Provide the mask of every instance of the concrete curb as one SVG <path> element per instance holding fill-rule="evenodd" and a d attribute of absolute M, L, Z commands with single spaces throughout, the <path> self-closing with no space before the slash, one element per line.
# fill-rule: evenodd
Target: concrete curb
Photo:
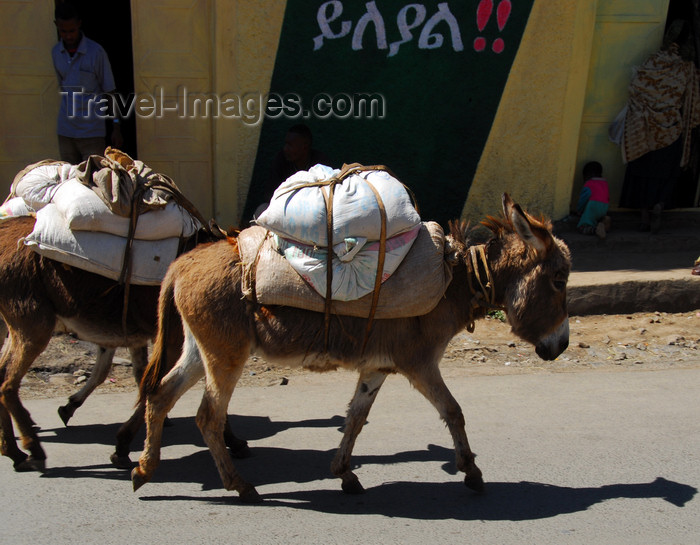
<path fill-rule="evenodd" d="M 700 277 L 694 277 L 687 271 L 687 278 L 671 278 L 660 280 L 639 279 L 601 284 L 577 285 L 570 286 L 568 290 L 568 307 L 570 315 L 621 314 L 652 311 L 669 312 L 685 312 L 700 309 Z"/>

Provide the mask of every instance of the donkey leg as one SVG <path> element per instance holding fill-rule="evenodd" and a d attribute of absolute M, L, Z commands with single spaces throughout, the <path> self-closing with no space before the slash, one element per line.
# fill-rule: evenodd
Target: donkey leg
<path fill-rule="evenodd" d="M 202 401 L 196 417 L 197 424 L 216 464 L 225 489 L 237 491 L 242 501 L 249 503 L 260 502 L 261 498 L 253 485 L 245 481 L 237 471 L 224 440 L 224 431 L 227 426 L 227 410 L 233 390 L 242 372 L 248 353 L 246 343 L 239 343 L 246 349 L 233 351 L 230 347 L 216 342 L 215 348 L 219 354 L 208 351 L 204 357 L 206 370 L 206 386 Z"/>
<path fill-rule="evenodd" d="M 129 456 L 131 444 L 136 434 L 143 424 L 145 419 L 146 405 L 145 401 L 140 401 L 137 405 L 131 417 L 121 425 L 116 435 L 116 442 L 115 451 L 110 457 L 110 461 L 116 468 L 123 469 L 132 469 L 134 465 Z"/>
<path fill-rule="evenodd" d="M 16 442 L 14 428 L 11 415 L 6 409 L 4 405 L 0 402 L 0 455 L 9 457 L 13 462 L 15 466 L 25 461 L 29 456 L 20 450 Z M 8 336 L 8 329 L 4 320 L 0 319 L 0 336 L 4 344 L 0 358 L 0 384 L 4 383 L 6 375 L 4 364 L 6 365 L 8 356 L 4 353 L 10 350 L 10 346 L 11 342 Z"/>
<path fill-rule="evenodd" d="M 132 364 L 133 375 L 138 385 L 140 384 L 143 374 L 148 363 L 148 349 L 147 345 L 136 347 L 128 347 Z"/>
<path fill-rule="evenodd" d="M 237 459 L 243 459 L 250 456 L 250 449 L 247 441 L 236 436 L 233 432 L 227 417 L 223 436 L 225 444 L 229 449 L 232 456 Z"/>
<path fill-rule="evenodd" d="M 355 442 L 365 423 L 372 405 L 377 396 L 379 390 L 385 381 L 387 374 L 380 371 L 373 370 L 361 372 L 354 395 L 349 406 L 346 418 L 344 434 L 338 450 L 335 455 L 331 465 L 331 470 L 334 475 L 342 479 L 342 490 L 347 493 L 354 494 L 364 493 L 364 489 L 356 475 L 352 472 L 350 463 L 352 452 Z"/>
<path fill-rule="evenodd" d="M 18 446 L 15 437 L 14 427 L 10 413 L 5 409 L 4 405 L 0 404 L 0 455 L 9 457 L 13 462 L 14 468 L 18 467 L 27 460 L 28 455 L 21 450 Z"/>
<path fill-rule="evenodd" d="M 3 371 L 3 380 L 0 386 L 0 403 L 11 418 L 15 421 L 23 447 L 30 453 L 28 459 L 23 452 L 16 450 L 11 446 L 15 441 L 14 437 L 8 437 L 12 432 L 11 425 L 7 426 L 8 417 L 4 416 L 2 420 L 4 439 L 4 448 L 13 460 L 15 471 L 22 471 L 43 470 L 45 466 L 46 455 L 41 445 L 29 412 L 22 404 L 19 397 L 20 382 L 35 359 L 46 347 L 50 340 L 53 329 L 53 324 L 43 323 L 36 323 L 36 318 L 31 332 L 19 330 L 8 324 L 10 332 L 8 339 L 3 347 L 0 359 L 0 367 Z"/>
<path fill-rule="evenodd" d="M 131 444 L 136 434 L 144 422 L 145 408 L 145 402 L 140 401 L 137 405 L 133 414 L 119 429 L 116 436 L 116 443 L 115 452 L 110 456 L 110 460 L 115 467 L 122 469 L 130 469 L 134 466 L 129 456 Z M 143 373 L 148 362 L 148 350 L 146 345 L 139 347 L 130 347 L 129 350 L 131 358 L 134 377 L 137 383 L 140 384 Z"/>
<path fill-rule="evenodd" d="M 453 439 L 456 456 L 456 467 L 465 473 L 465 485 L 479 493 L 484 493 L 484 484 L 481 471 L 474 462 L 475 455 L 470 449 L 465 428 L 465 420 L 461 408 L 447 387 L 436 364 L 431 366 L 414 366 L 410 372 L 404 372 L 411 384 L 431 402 L 447 425 Z"/>
<path fill-rule="evenodd" d="M 11 415 L 0 401 L 0 455 L 9 457 L 13 461 L 15 468 L 27 459 L 28 455 L 19 448 L 16 441 L 14 427 Z M 8 336 L 4 343 L 0 357 L 0 385 L 5 382 L 6 376 L 6 371 L 5 366 L 8 360 L 11 342 Z M 0 328 L 4 331 L 3 338 L 7 335 L 7 328 L 4 321 L 1 321 Z"/>
<path fill-rule="evenodd" d="M 95 388 L 104 382 L 109 374 L 114 354 L 116 350 L 113 348 L 106 348 L 99 346 L 95 365 L 89 378 L 81 389 L 69 397 L 67 404 L 58 408 L 58 413 L 65 426 L 76 411 L 82 405 Z"/>
<path fill-rule="evenodd" d="M 145 419 L 147 430 L 144 448 L 140 457 L 138 466 L 132 470 L 131 476 L 134 492 L 150 480 L 160 460 L 160 452 L 164 419 L 180 397 L 198 381 L 203 375 L 203 369 L 200 355 L 192 336 L 187 334 L 182 354 L 175 366 L 161 381 L 157 391 L 149 396 L 146 402 Z"/>

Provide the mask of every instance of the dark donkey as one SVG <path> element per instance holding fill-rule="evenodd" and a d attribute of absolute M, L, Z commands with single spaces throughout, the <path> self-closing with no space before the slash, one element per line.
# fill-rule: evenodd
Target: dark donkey
<path fill-rule="evenodd" d="M 74 394 L 70 395 L 66 404 L 58 408 L 58 413 L 63 423 L 67 426 L 77 409 L 80 408 L 93 391 L 106 380 L 111 369 L 116 349 L 113 347 L 107 348 L 99 345 L 95 363 L 85 384 Z M 130 354 L 134 377 L 138 385 L 148 361 L 148 348 L 146 344 L 142 346 L 127 346 Z M 4 320 L 0 319 L 0 337 L 3 343 L 8 334 L 8 330 Z"/>
<path fill-rule="evenodd" d="M 162 284 L 159 306 L 159 330 L 141 388 L 141 397 L 147 400 L 147 438 L 138 467 L 131 472 L 134 490 L 150 480 L 159 462 L 163 420 L 178 398 L 203 375 L 202 362 L 206 368 L 206 386 L 196 420 L 218 468 L 226 490 L 236 490 L 244 502 L 261 500 L 256 490 L 238 474 L 222 440 L 228 403 L 250 352 L 258 353 L 268 361 L 320 370 L 342 367 L 355 369 L 360 373 L 356 391 L 348 409 L 343 439 L 330 468 L 342 481 L 342 489 L 350 494 L 364 491 L 350 464 L 352 448 L 366 420 L 373 402 L 388 373 L 401 373 L 434 405 L 450 430 L 454 443 L 458 469 L 466 473 L 465 485 L 479 492 L 485 487 L 467 439 L 462 411 L 441 377 L 438 364 L 451 337 L 487 313 L 487 306 L 472 287 L 490 275 L 494 304 L 505 309 L 514 334 L 535 345 L 538 355 L 551 361 L 567 348 L 569 332 L 566 302 L 566 287 L 570 269 L 570 254 L 565 244 L 552 235 L 550 222 L 531 217 L 504 195 L 502 219 L 488 218 L 484 223 L 494 234 L 483 246 L 469 246 L 465 226 L 453 224 L 447 240 L 445 258 L 453 267 L 453 278 L 438 306 L 426 315 L 410 318 L 375 320 L 366 346 L 362 349 L 366 320 L 334 315 L 330 324 L 328 345 L 324 347 L 324 314 L 282 306 L 263 306 L 244 299 L 241 286 L 241 263 L 235 238 L 197 248 L 173 262 Z M 175 367 L 163 377 L 161 357 L 166 347 L 162 324 L 174 305 L 181 319 L 185 336 L 183 352 Z"/>
<path fill-rule="evenodd" d="M 17 242 L 32 231 L 35 220 L 29 216 L 0 220 L 0 313 L 9 333 L 0 353 L 0 453 L 11 458 L 17 471 L 42 470 L 45 466 L 46 455 L 40 444 L 29 413 L 19 399 L 20 382 L 33 362 L 46 347 L 55 329 L 59 328 L 76 334 L 79 338 L 97 344 L 100 348 L 97 373 L 107 373 L 115 348 L 124 346 L 130 349 L 136 374 L 140 374 L 146 359 L 146 346 L 156 332 L 159 286 L 131 285 L 125 319 L 123 323 L 124 288 L 113 280 L 45 258 Z M 140 403 L 130 419 L 122 425 L 117 435 L 116 451 L 110 459 L 119 467 L 130 468 L 129 445 L 143 421 L 144 407 Z M 182 347 L 182 328 L 177 324 L 168 336 L 172 357 L 165 365 L 173 365 Z M 202 230 L 188 241 L 190 247 L 200 240 L 213 240 L 212 230 Z M 74 395 L 69 402 L 70 415 L 60 408 L 59 413 L 65 422 L 76 408 Z M 18 447 L 13 428 L 13 419 L 17 426 L 22 443 L 29 456 Z M 233 437 L 226 437 L 233 450 L 243 447 Z"/>

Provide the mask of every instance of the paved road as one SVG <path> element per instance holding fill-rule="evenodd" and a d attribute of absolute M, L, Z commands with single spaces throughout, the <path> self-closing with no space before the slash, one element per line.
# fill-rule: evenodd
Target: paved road
<path fill-rule="evenodd" d="M 398 376 L 388 379 L 356 447 L 357 472 L 368 492 L 361 496 L 344 496 L 327 469 L 340 436 L 341 417 L 354 386 L 354 375 L 339 373 L 294 379 L 288 386 L 239 389 L 231 406 L 237 430 L 250 439 L 255 456 L 239 463 L 239 469 L 255 484 L 266 500 L 263 505 L 244 505 L 222 488 L 211 459 L 192 420 L 199 398 L 197 390 L 187 394 L 171 413 L 175 426 L 166 430 L 166 447 L 155 480 L 133 494 L 127 474 L 110 467 L 108 460 L 117 423 L 128 415 L 133 398 L 127 394 L 94 395 L 74 418 L 69 428 L 64 428 L 55 412 L 60 400 L 37 400 L 26 402 L 42 431 L 50 468 L 45 474 L 15 474 L 8 459 L 1 459 L 2 502 L 0 528 L 3 544 L 196 544 L 200 543 L 361 544 L 473 543 L 486 544 L 697 544 L 700 534 L 700 369 L 664 371 L 596 372 L 451 378 L 447 381 L 467 414 L 469 437 L 487 481 L 488 494 L 475 497 L 455 474 L 449 436 L 434 410 Z"/>

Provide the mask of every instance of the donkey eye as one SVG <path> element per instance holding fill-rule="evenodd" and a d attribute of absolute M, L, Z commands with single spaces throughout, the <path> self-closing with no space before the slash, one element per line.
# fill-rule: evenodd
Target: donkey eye
<path fill-rule="evenodd" d="M 557 291 L 561 291 L 565 290 L 567 283 L 565 280 L 553 280 L 553 283 L 552 281 L 554 287 Z"/>

